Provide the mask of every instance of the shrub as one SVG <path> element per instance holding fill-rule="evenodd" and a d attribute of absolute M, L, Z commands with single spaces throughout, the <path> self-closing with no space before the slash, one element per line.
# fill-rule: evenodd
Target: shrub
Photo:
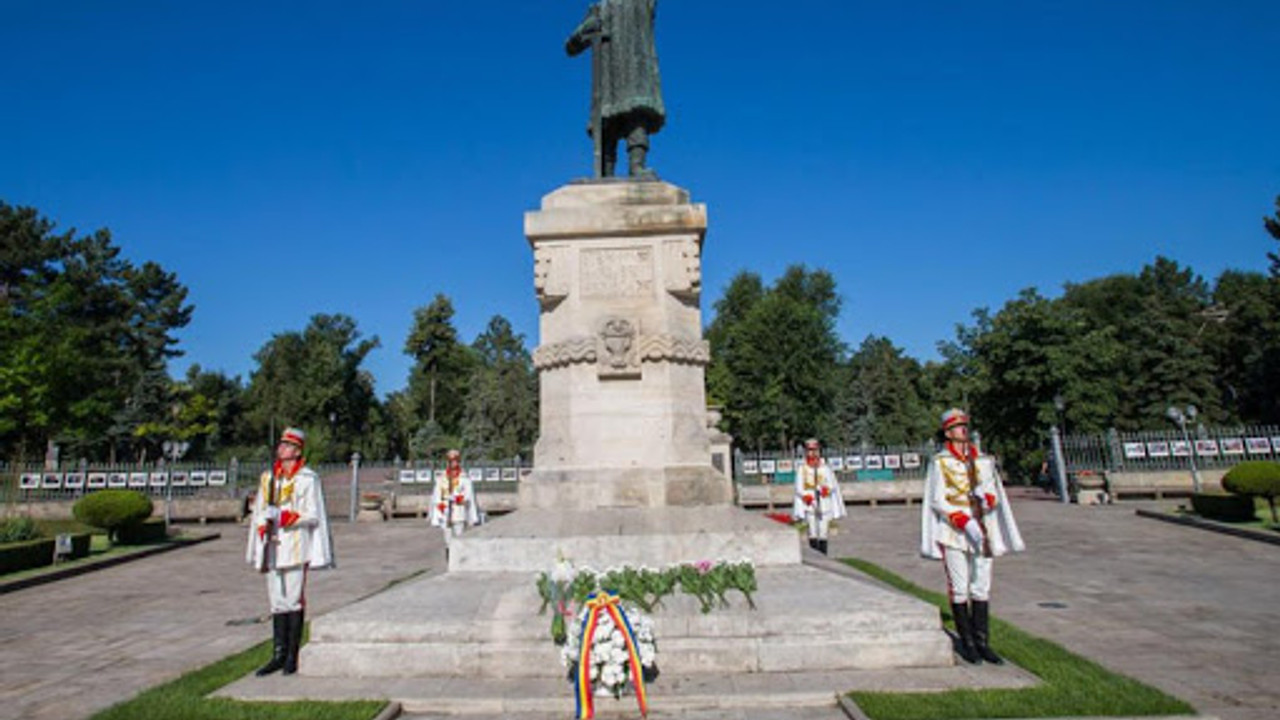
<path fill-rule="evenodd" d="M 75 503 L 73 510 L 76 519 L 85 524 L 105 530 L 114 542 L 122 528 L 140 523 L 152 514 L 153 506 L 149 497 L 137 491 L 109 489 L 95 492 L 85 496 Z"/>
<path fill-rule="evenodd" d="M 1280 462 L 1272 461 L 1247 461 L 1234 466 L 1227 472 L 1222 481 L 1223 487 L 1231 493 L 1252 497 L 1263 497 L 1267 499 L 1273 523 L 1278 523 L 1275 501 L 1280 492 Z"/>
<path fill-rule="evenodd" d="M 28 516 L 18 516 L 5 519 L 0 525 L 0 543 L 7 543 L 25 541 L 39 538 L 41 534 L 34 520 Z"/>
<path fill-rule="evenodd" d="M 51 537 L 8 544 L 0 546 L 0 573 L 6 573 L 46 566 L 52 564 L 55 542 Z"/>
<path fill-rule="evenodd" d="M 1199 493 L 1191 495 L 1192 508 L 1199 515 L 1206 518 L 1228 522 L 1247 522 L 1255 519 L 1254 502 L 1252 498 L 1240 495 Z"/>
<path fill-rule="evenodd" d="M 166 528 L 162 519 L 158 518 L 121 527 L 118 534 L 118 542 L 122 545 L 141 545 L 157 543 L 164 540 L 167 535 Z"/>

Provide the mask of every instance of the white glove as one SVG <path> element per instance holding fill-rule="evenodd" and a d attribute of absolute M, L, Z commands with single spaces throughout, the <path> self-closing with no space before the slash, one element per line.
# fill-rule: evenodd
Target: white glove
<path fill-rule="evenodd" d="M 263 516 L 265 520 L 275 523 L 279 520 L 280 514 L 279 506 L 269 505 L 263 510 Z"/>
<path fill-rule="evenodd" d="M 965 534 L 976 547 L 981 547 L 983 543 L 984 539 L 983 533 L 978 521 L 976 519 L 972 519 L 964 525 L 964 530 Z"/>

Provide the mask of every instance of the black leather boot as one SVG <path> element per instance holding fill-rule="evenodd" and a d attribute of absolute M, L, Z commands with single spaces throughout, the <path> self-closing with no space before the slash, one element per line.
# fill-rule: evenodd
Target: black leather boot
<path fill-rule="evenodd" d="M 973 614 L 973 634 L 975 647 L 979 656 L 985 661 L 992 664 L 1000 665 L 1004 663 L 1003 659 L 989 647 L 989 601 L 972 601 Z"/>
<path fill-rule="evenodd" d="M 952 603 L 951 607 L 958 637 L 957 652 L 966 663 L 973 664 L 980 664 L 982 660 L 976 648 L 973 627 L 973 622 L 968 603 Z"/>
<path fill-rule="evenodd" d="M 281 670 L 285 665 L 287 650 L 287 613 L 274 613 L 272 617 L 273 627 L 273 652 L 271 660 L 255 672 L 255 676 L 264 676 Z"/>
<path fill-rule="evenodd" d="M 817 550 L 818 548 L 818 540 L 815 538 L 809 538 L 808 541 L 810 549 Z"/>
<path fill-rule="evenodd" d="M 828 555 L 828 540 L 822 539 L 818 541 L 818 551 L 824 555 Z"/>
<path fill-rule="evenodd" d="M 287 620 L 287 639 L 286 652 L 282 674 L 291 675 L 297 672 L 298 666 L 298 657 L 302 636 L 304 617 L 304 610 L 299 610 L 286 614 Z"/>

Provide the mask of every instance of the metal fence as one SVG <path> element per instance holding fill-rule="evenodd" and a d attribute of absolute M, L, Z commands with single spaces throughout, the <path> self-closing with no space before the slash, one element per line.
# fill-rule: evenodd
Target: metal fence
<path fill-rule="evenodd" d="M 922 479 L 927 471 L 928 462 L 938 447 L 932 442 L 911 446 L 889 446 L 831 447 L 823 449 L 823 456 L 841 483 Z M 746 485 L 793 481 L 795 468 L 804 461 L 803 448 L 791 450 L 768 450 L 750 453 L 737 448 L 734 453 L 733 474 L 735 482 Z"/>
<path fill-rule="evenodd" d="M 1113 429 L 1105 433 L 1068 435 L 1063 437 L 1063 452 L 1067 473 L 1094 472 L 1134 472 L 1190 469 L 1192 461 L 1201 469 L 1228 468 L 1242 461 L 1254 459 L 1280 460 L 1280 426 L 1260 426 L 1198 427 L 1186 434 L 1174 429 L 1153 431 L 1119 432 Z"/>
<path fill-rule="evenodd" d="M 194 463 L 190 464 L 108 465 L 83 464 L 49 467 L 42 464 L 21 465 L 0 463 L 0 502 L 30 502 L 72 500 L 100 489 L 132 489 L 157 497 L 194 497 L 223 498 L 240 496 L 242 484 L 254 475 L 245 476 L 243 467 L 234 462 L 226 464 Z"/>
<path fill-rule="evenodd" d="M 259 476 L 271 467 L 267 461 L 240 462 L 234 459 L 228 463 L 128 464 L 82 464 L 47 467 L 42 463 L 24 465 L 0 463 L 0 503 L 20 502 L 72 501 L 100 489 L 130 489 L 140 491 L 154 498 L 202 498 L 213 499 L 242 498 L 256 489 Z M 402 495 L 427 494 L 444 471 L 444 462 L 367 461 L 358 463 L 354 470 L 350 463 L 324 463 L 309 466 L 329 485 L 354 486 L 359 493 L 393 491 Z M 532 461 L 518 457 L 504 460 L 474 460 L 464 466 L 471 480 L 486 491 L 515 491 L 517 483 L 532 472 Z M 344 504 L 337 498 L 330 498 L 330 514 L 345 513 Z"/>

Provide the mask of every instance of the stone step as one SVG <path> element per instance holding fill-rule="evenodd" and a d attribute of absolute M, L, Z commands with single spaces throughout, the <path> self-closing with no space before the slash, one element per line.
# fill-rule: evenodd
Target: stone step
<path fill-rule="evenodd" d="M 577 562 L 590 561 L 598 571 L 621 564 L 660 566 L 712 559 L 748 559 L 760 566 L 800 563 L 800 544 L 794 529 L 733 506 L 642 508 L 612 508 L 587 511 L 560 511 L 525 509 L 479 527 L 450 543 L 449 572 L 536 572 L 547 569 L 556 557 L 566 557 Z"/>
<path fill-rule="evenodd" d="M 689 713 L 777 708 L 782 714 L 802 708 L 835 707 L 837 695 L 853 690 L 873 690 L 905 692 L 939 691 L 957 688 L 1023 688 L 1037 685 L 1037 678 L 1014 666 L 960 666 L 941 668 L 903 668 L 887 670 L 786 672 L 733 674 L 684 674 L 664 670 L 659 678 L 647 687 L 651 717 L 677 717 Z M 574 711 L 573 686 L 564 679 L 422 678 L 327 678 L 273 675 L 263 678 L 249 676 L 217 691 L 215 696 L 251 701 L 382 699 L 400 702 L 405 713 L 437 717 L 458 716 L 477 717 L 567 717 Z M 625 696 L 621 699 L 601 698 L 596 707 L 598 717 L 636 717 L 635 698 Z"/>
<path fill-rule="evenodd" d="M 661 666 L 679 672 L 744 672 L 934 666 L 952 663 L 950 639 L 942 630 L 937 608 L 866 581 L 796 564 L 758 568 L 754 611 L 738 595 L 731 596 L 730 607 L 703 614 L 692 597 L 673 596 L 653 613 Z M 558 650 L 549 639 L 549 616 L 536 614 L 540 604 L 533 578 L 529 573 L 448 573 L 402 585 L 312 621 L 311 641 L 302 652 L 303 674 L 338 677 L 414 677 L 459 676 L 556 678 L 563 673 Z"/>

